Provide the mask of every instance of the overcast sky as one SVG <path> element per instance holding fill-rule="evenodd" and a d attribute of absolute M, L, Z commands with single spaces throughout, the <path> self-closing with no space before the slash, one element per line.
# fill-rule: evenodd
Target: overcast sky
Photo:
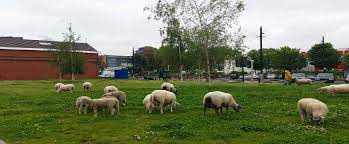
<path fill-rule="evenodd" d="M 49 0 L 0 0 L 0 36 L 16 36 L 23 37 L 27 39 L 39 39 L 62 40 L 62 34 L 70 21 L 73 27 L 73 31 L 80 34 L 82 43 L 86 41 L 103 54 L 128 55 L 132 54 L 132 47 L 138 48 L 145 45 L 159 47 L 161 42 L 159 31 L 160 24 L 156 22 L 147 20 L 148 13 L 143 12 L 143 8 L 152 4 L 157 0 L 61 0 L 57 1 Z M 264 47 L 271 47 L 275 48 L 286 45 L 307 50 L 315 43 L 320 42 L 323 34 L 325 37 L 325 41 L 333 43 L 336 48 L 344 48 L 349 47 L 348 41 L 349 33 L 349 1 L 345 0 L 246 0 L 247 6 L 240 19 L 241 26 L 245 35 L 247 36 L 245 45 L 250 48 L 259 48 L 259 39 L 256 37 L 259 33 L 259 27 L 263 26 L 265 36 L 264 43 Z"/>

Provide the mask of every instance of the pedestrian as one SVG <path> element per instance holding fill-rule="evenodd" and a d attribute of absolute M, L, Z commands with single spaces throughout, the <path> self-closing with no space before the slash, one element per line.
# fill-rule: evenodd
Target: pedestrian
<path fill-rule="evenodd" d="M 292 81 L 292 79 L 293 79 L 290 71 L 286 69 L 285 68 L 284 75 L 284 85 L 291 85 Z"/>

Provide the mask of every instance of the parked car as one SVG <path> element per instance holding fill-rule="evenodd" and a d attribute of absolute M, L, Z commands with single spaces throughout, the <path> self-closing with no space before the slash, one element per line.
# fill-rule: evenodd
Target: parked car
<path fill-rule="evenodd" d="M 276 77 L 276 75 L 274 74 L 268 74 L 267 77 L 267 79 L 275 79 Z"/>
<path fill-rule="evenodd" d="M 111 74 L 110 74 L 105 73 L 98 76 L 101 78 L 111 78 L 115 77 Z"/>
<path fill-rule="evenodd" d="M 307 79 L 308 78 L 312 80 L 315 80 L 316 78 L 316 76 L 312 75 L 307 75 Z"/>
<path fill-rule="evenodd" d="M 297 79 L 305 79 L 306 77 L 305 73 L 293 73 L 292 76 L 292 78 Z"/>
<path fill-rule="evenodd" d="M 325 80 L 327 82 L 334 82 L 335 80 L 333 73 L 318 73 L 318 74 L 315 80 L 320 81 L 321 80 Z"/>

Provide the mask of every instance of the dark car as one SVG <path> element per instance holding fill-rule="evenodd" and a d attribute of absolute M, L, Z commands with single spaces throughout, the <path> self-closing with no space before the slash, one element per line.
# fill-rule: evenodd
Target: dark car
<path fill-rule="evenodd" d="M 316 78 L 315 80 L 319 81 L 334 82 L 335 80 L 333 73 L 319 73 Z"/>

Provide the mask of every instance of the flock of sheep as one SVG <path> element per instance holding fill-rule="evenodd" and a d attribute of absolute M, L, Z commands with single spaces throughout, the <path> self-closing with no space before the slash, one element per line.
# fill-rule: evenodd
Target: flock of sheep
<path fill-rule="evenodd" d="M 75 103 L 80 115 L 83 108 L 85 115 L 87 112 L 87 108 L 93 109 L 96 117 L 98 108 L 107 108 L 113 116 L 115 112 L 119 112 L 120 106 L 125 107 L 126 105 L 126 94 L 114 86 L 108 86 L 104 88 L 104 93 L 102 97 L 97 99 L 92 99 L 87 96 L 82 96 L 77 98 Z M 160 90 L 155 90 L 151 93 L 145 96 L 143 102 L 146 112 L 151 113 L 155 108 L 159 108 L 161 114 L 163 114 L 165 106 L 169 106 L 171 113 L 175 109 L 176 105 L 181 105 L 176 102 L 176 95 L 177 91 L 173 84 L 169 83 L 163 83 L 160 88 Z M 298 101 L 297 105 L 301 120 L 304 121 L 308 120 L 314 122 L 318 124 L 323 123 L 326 115 L 328 113 L 328 109 L 326 104 L 316 99 L 310 98 L 303 98 Z M 224 108 L 228 111 L 229 107 L 232 107 L 235 111 L 240 112 L 242 111 L 242 107 L 236 102 L 231 94 L 218 91 L 214 91 L 206 94 L 203 99 L 204 116 L 208 107 L 214 109 L 217 114 Z M 341 84 L 337 85 L 324 86 L 318 89 L 319 93 L 327 92 L 334 96 L 338 93 L 349 93 L 349 84 Z M 72 84 L 67 84 L 57 83 L 55 86 L 57 93 L 60 93 L 64 91 L 68 91 L 73 92 L 75 86 Z M 84 82 L 83 87 L 84 91 L 89 92 L 92 88 L 92 82 Z M 309 84 L 309 81 L 305 80 L 303 81 L 298 81 L 298 84 Z"/>

